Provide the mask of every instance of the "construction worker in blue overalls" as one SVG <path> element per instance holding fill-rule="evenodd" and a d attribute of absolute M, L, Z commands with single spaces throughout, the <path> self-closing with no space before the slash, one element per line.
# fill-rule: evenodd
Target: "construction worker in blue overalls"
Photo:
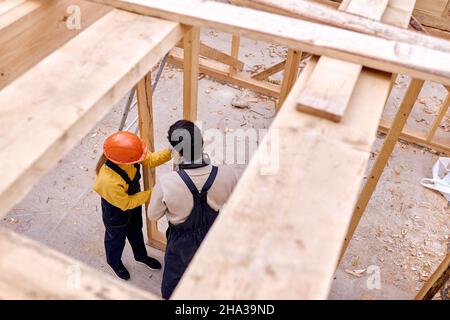
<path fill-rule="evenodd" d="M 96 172 L 96 177 L 93 190 L 101 196 L 101 203 L 103 220 L 105 227 L 105 237 L 104 242 L 107 262 L 119 278 L 126 280 L 130 279 L 130 274 L 122 262 L 121 258 L 125 246 L 126 238 L 129 241 L 136 261 L 143 264 L 152 270 L 161 270 L 161 264 L 155 259 L 148 256 L 144 242 L 142 212 L 142 205 L 148 201 L 152 190 L 141 191 L 140 184 L 140 164 L 147 167 L 152 168 L 171 160 L 171 153 L 169 149 L 154 153 L 148 152 L 145 142 L 131 132 L 121 131 L 111 135 L 104 141 L 103 154 L 97 165 Z"/>
<path fill-rule="evenodd" d="M 153 190 L 148 210 L 148 217 L 154 221 L 165 215 L 170 223 L 166 233 L 167 243 L 164 261 L 165 263 L 161 289 L 162 297 L 168 299 L 177 285 L 190 262 L 217 216 L 220 210 L 230 195 L 237 181 L 237 177 L 232 167 L 222 166 L 218 167 L 211 165 L 207 155 L 203 154 L 203 141 L 200 130 L 194 123 L 186 120 L 180 120 L 170 127 L 168 134 L 169 141 L 173 148 L 181 157 L 181 162 L 176 171 L 160 176 Z"/>

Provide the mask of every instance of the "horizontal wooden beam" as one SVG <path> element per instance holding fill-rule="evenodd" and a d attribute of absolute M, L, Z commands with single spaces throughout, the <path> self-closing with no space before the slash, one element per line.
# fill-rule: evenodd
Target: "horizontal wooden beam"
<path fill-rule="evenodd" d="M 274 97 L 278 97 L 280 93 L 280 86 L 263 81 L 259 81 L 252 78 L 244 72 L 237 72 L 230 74 L 228 66 L 219 62 L 200 57 L 199 66 L 200 73 L 202 73 L 218 80 L 252 90 L 259 93 Z M 170 53 L 168 61 L 170 63 L 182 67 L 184 62 L 182 49 L 174 48 Z"/>
<path fill-rule="evenodd" d="M 401 41 L 412 44 L 418 44 L 437 49 L 447 51 L 450 49 L 450 43 L 445 41 L 440 41 L 411 31 L 405 30 L 409 23 L 409 18 L 413 10 L 413 6 L 411 1 L 395 0 L 390 1 L 380 22 L 369 18 L 356 15 L 342 11 L 346 7 L 342 7 L 340 11 L 328 7 L 312 1 L 300 0 L 286 0 L 281 1 L 273 0 L 232 0 L 232 2 L 247 7 L 291 17 L 323 24 L 379 37 L 390 40 Z M 340 3 L 335 2 L 337 9 Z"/>
<path fill-rule="evenodd" d="M 444 137 L 435 136 L 432 140 L 427 140 L 427 133 L 422 133 L 416 129 L 406 126 L 405 126 L 402 132 L 399 137 L 399 139 L 409 142 L 438 151 L 450 156 L 450 147 L 448 139 Z M 382 118 L 379 125 L 379 131 L 387 135 L 392 124 L 392 119 Z"/>
<path fill-rule="evenodd" d="M 0 90 L 4 87 L 16 79 L 33 66 L 52 52 L 86 29 L 94 22 L 111 10 L 110 7 L 88 2 L 81 0 L 44 0 L 42 1 L 27 1 L 4 14 L 0 16 Z M 66 9 L 71 5 L 80 7 L 80 29 L 73 28 L 69 29 L 66 24 L 66 19 L 70 16 Z"/>
<path fill-rule="evenodd" d="M 316 63 L 314 58 L 305 68 L 290 93 L 235 189 L 225 208 L 220 214 L 174 293 L 173 299 L 326 299 L 328 294 L 338 256 L 364 174 L 380 117 L 388 94 L 390 83 L 390 74 L 364 69 L 359 79 L 347 113 L 339 124 L 301 113 L 296 110 L 296 100 Z M 230 236 L 230 230 L 243 230 Z M 271 197 L 260 197 L 269 193 Z"/>
<path fill-rule="evenodd" d="M 44 300 L 81 299 L 85 300 L 98 299 L 106 300 L 115 299 L 138 299 L 153 300 L 158 298 L 151 294 L 117 280 L 111 276 L 87 266 L 80 262 L 65 255 L 7 229 L 0 229 L 0 299 L 5 300 Z"/>
<path fill-rule="evenodd" d="M 439 51 L 432 47 L 408 43 L 398 39 L 394 41 L 324 25 L 241 7 L 210 1 L 193 0 L 189 1 L 179 0 L 91 0 L 99 3 L 108 4 L 126 10 L 146 15 L 150 15 L 191 25 L 215 28 L 222 31 L 249 37 L 268 42 L 282 44 L 294 49 L 315 54 L 328 56 L 346 61 L 353 62 L 376 69 L 394 73 L 407 74 L 415 78 L 430 80 L 445 84 L 450 86 L 450 52 Z M 423 38 L 427 35 L 417 34 Z"/>
<path fill-rule="evenodd" d="M 182 37 L 185 29 L 180 24 L 118 10 L 113 10 L 76 37 L 54 52 L 0 92 L 0 204 L 0 217 L 5 213 L 30 190 L 32 186 L 104 116 Z"/>

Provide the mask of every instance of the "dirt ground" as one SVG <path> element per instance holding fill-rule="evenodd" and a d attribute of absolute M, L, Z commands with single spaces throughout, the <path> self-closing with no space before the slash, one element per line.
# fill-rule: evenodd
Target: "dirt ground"
<path fill-rule="evenodd" d="M 411 299 L 444 257 L 449 239 L 450 211 L 447 201 L 439 194 L 421 187 L 420 178 L 431 176 L 431 169 L 438 156 L 434 153 L 410 144 L 398 143 L 342 262 L 337 271 L 330 292 L 330 299 Z M 103 139 L 118 129 L 126 97 L 102 120 L 96 124 L 88 135 L 37 184 L 34 188 L 1 222 L 1 226 L 8 228 L 44 243 L 97 269 L 113 274 L 105 262 L 103 243 L 104 228 L 102 224 L 99 197 L 91 191 L 96 160 L 100 154 Z M 274 116 L 274 100 L 203 77 L 199 83 L 199 119 L 203 120 L 203 128 L 217 128 L 226 132 L 241 128 L 268 128 Z M 182 71 L 167 65 L 154 95 L 155 141 L 156 149 L 167 147 L 166 132 L 169 125 L 182 116 Z M 240 57 L 246 64 L 246 72 L 253 72 L 266 68 L 282 60 L 287 49 L 242 38 Z M 444 88 L 437 84 L 427 83 L 407 125 L 422 130 L 429 127 L 435 114 L 446 95 Z M 159 295 L 162 271 L 152 272 L 133 262 L 131 251 L 128 244 L 123 259 L 131 274 L 131 283 Z M 201 36 L 204 43 L 229 52 L 231 36 L 204 29 Z M 392 115 L 399 103 L 409 80 L 405 77 L 400 77 L 384 113 Z M 244 96 L 250 103 L 250 109 L 238 109 L 231 106 L 231 100 L 237 96 Z M 437 133 L 446 139 L 450 139 L 448 116 Z M 371 165 L 383 142 L 381 135 L 373 147 Z M 162 261 L 163 253 L 152 248 L 148 248 L 149 253 Z M 171 170 L 171 163 L 158 167 L 157 175 Z M 135 107 L 128 118 L 127 125 L 137 116 Z M 245 168 L 244 164 L 235 168 L 240 174 Z M 281 74 L 273 77 L 274 82 L 281 79 Z M 164 229 L 164 221 L 159 227 Z"/>

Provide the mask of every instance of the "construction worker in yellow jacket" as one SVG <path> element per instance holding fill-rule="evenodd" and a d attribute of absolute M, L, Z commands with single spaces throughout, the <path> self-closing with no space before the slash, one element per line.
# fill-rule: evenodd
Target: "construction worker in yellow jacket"
<path fill-rule="evenodd" d="M 127 238 L 132 248 L 135 260 L 153 270 L 161 270 L 161 264 L 155 259 L 148 256 L 145 245 L 142 229 L 143 225 L 142 214 L 142 205 L 150 199 L 151 190 L 141 192 L 140 183 L 140 164 L 151 169 L 171 160 L 171 153 L 168 148 L 155 153 L 148 152 L 145 142 L 131 132 L 121 131 L 113 134 L 104 141 L 103 154 L 97 165 L 94 189 L 101 197 L 102 214 L 105 227 L 105 247 L 107 262 L 119 278 L 126 280 L 130 279 L 130 274 L 123 264 L 121 259 Z"/>

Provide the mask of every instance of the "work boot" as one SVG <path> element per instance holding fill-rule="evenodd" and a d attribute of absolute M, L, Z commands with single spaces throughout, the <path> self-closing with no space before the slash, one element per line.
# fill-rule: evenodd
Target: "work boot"
<path fill-rule="evenodd" d="M 124 265 L 122 263 L 122 265 L 116 268 L 112 268 L 116 275 L 120 278 L 124 280 L 129 280 L 130 278 L 130 274 Z"/>
<path fill-rule="evenodd" d="M 136 263 L 140 263 L 146 266 L 151 270 L 160 270 L 162 266 L 161 265 L 157 260 L 148 256 L 142 259 L 136 259 Z"/>

